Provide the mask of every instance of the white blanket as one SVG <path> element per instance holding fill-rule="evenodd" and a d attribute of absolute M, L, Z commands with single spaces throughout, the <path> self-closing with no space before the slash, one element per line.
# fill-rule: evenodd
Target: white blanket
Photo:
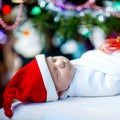
<path fill-rule="evenodd" d="M 104 53 L 99 50 L 93 50 L 89 51 L 84 54 L 83 55 L 80 60 L 78 58 L 79 62 L 76 61 L 78 65 L 79 64 L 87 67 L 89 67 L 93 69 L 97 69 L 95 70 L 100 71 L 106 73 L 110 75 L 112 75 L 117 78 L 119 79 L 120 77 L 120 73 L 119 75 L 120 71 L 119 67 L 120 65 L 120 52 L 116 52 L 112 54 L 108 54 Z"/>
<path fill-rule="evenodd" d="M 14 103 L 13 106 L 14 116 L 10 119 L 6 118 L 3 112 L 3 109 L 0 109 L 0 120 L 120 120 L 120 96 L 114 96 L 112 97 L 107 97 L 89 98 L 83 98 L 79 97 L 73 98 L 69 98 L 64 100 L 60 100 L 55 102 L 39 103 L 28 103 L 24 104 L 19 102 Z"/>
<path fill-rule="evenodd" d="M 102 52 L 99 50 L 91 50 L 82 55 L 82 57 L 78 59 L 70 61 L 75 65 L 76 69 L 76 71 L 72 82 L 71 82 L 70 86 L 67 90 L 61 97 L 62 98 L 64 98 L 68 96 L 110 96 L 118 94 L 120 95 L 120 53 L 118 52 L 113 53 L 115 54 L 106 54 Z"/>

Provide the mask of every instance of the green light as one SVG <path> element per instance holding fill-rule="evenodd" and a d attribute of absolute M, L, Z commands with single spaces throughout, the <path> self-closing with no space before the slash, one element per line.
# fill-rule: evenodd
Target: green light
<path fill-rule="evenodd" d="M 90 36 L 91 32 L 92 31 L 87 28 L 83 28 L 82 30 L 81 28 L 81 33 L 84 37 L 88 38 Z"/>
<path fill-rule="evenodd" d="M 89 31 L 85 33 L 82 35 L 87 38 L 91 35 L 91 31 Z"/>
<path fill-rule="evenodd" d="M 118 1 L 116 2 L 115 2 L 113 6 L 114 6 L 114 7 L 119 13 L 120 9 L 120 2 Z"/>
<path fill-rule="evenodd" d="M 39 6 L 36 6 L 32 8 L 31 13 L 33 15 L 39 15 L 41 12 L 41 10 Z"/>

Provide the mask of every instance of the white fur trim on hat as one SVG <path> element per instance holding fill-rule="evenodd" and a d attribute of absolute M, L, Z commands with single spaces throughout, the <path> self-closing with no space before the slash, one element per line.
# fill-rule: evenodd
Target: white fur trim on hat
<path fill-rule="evenodd" d="M 51 75 L 49 71 L 49 69 L 46 62 L 45 55 L 44 54 L 40 54 L 36 56 L 36 59 L 41 73 L 43 78 L 44 82 L 47 92 L 47 100 L 45 101 L 53 101 L 58 99 L 58 95 L 53 81 Z"/>

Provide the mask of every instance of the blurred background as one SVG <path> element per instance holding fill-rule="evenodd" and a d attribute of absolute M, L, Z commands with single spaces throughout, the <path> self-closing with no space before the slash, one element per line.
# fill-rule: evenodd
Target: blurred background
<path fill-rule="evenodd" d="M 0 107 L 2 107 L 3 93 L 4 89 L 9 81 L 18 69 L 25 65 L 35 57 L 35 55 L 44 53 L 47 56 L 64 55 L 70 59 L 74 59 L 78 58 L 85 52 L 93 49 L 97 49 L 102 42 L 107 38 L 115 38 L 120 32 L 120 0 L 24 0 L 25 2 L 21 0 L 0 0 Z"/>

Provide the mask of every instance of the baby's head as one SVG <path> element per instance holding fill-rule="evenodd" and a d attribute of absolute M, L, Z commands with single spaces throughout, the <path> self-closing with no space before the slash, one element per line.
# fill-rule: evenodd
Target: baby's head
<path fill-rule="evenodd" d="M 43 80 L 45 83 L 45 80 L 47 85 L 49 81 L 50 83 L 50 81 L 53 82 L 55 88 L 58 95 L 59 95 L 64 92 L 64 91 L 68 89 L 68 87 L 69 87 L 74 75 L 75 69 L 74 65 L 70 63 L 69 59 L 65 58 L 67 57 L 61 56 L 49 57 L 45 57 L 45 55 L 38 55 L 37 54 L 36 59 L 38 63 L 38 65 L 42 74 Z M 52 92 L 52 89 L 51 90 Z"/>
<path fill-rule="evenodd" d="M 46 58 L 45 55 L 41 54 L 39 55 L 37 55 L 36 58 L 29 63 L 25 66 L 20 69 L 13 77 L 8 84 L 4 92 L 4 101 L 3 105 L 5 112 L 5 113 L 8 117 L 12 117 L 13 114 L 11 108 L 12 101 L 15 99 L 17 99 L 23 102 L 38 102 L 53 101 L 58 99 L 58 96 L 68 88 L 73 78 L 74 73 L 75 69 L 73 65 L 71 64 L 67 58 L 61 56 L 57 57 L 50 57 Z"/>
<path fill-rule="evenodd" d="M 67 57 L 60 56 L 56 56 L 54 57 L 47 57 L 46 60 L 48 67 L 52 77 L 53 81 L 55 85 L 55 87 L 57 91 L 58 95 L 61 95 L 64 91 L 68 89 L 68 87 L 69 87 L 74 75 L 75 69 L 74 65 L 70 63 L 69 59 L 65 58 Z"/>

